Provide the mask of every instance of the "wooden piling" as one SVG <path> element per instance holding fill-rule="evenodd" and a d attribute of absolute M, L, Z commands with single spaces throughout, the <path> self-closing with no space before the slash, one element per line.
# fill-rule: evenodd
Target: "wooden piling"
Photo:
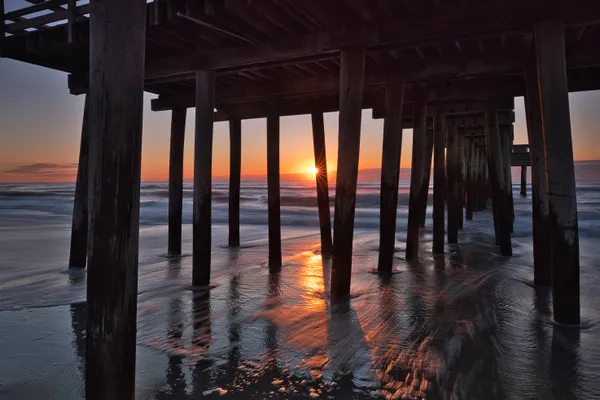
<path fill-rule="evenodd" d="M 89 101 L 86 94 L 82 127 L 79 158 L 74 197 L 74 204 L 72 222 L 70 250 L 69 265 L 70 268 L 85 268 L 87 260 L 88 240 L 88 197 L 89 175 Z"/>
<path fill-rule="evenodd" d="M 512 249 L 509 220 L 511 218 L 506 190 L 505 174 L 503 168 L 503 158 L 501 141 L 498 123 L 498 116 L 496 110 L 492 109 L 488 109 L 485 114 L 486 124 L 486 139 L 489 179 L 491 188 L 495 230 L 496 234 L 496 242 L 500 247 L 501 254 L 505 256 L 512 256 Z"/>
<path fill-rule="evenodd" d="M 419 216 L 419 227 L 423 228 L 425 227 L 427 206 L 428 200 L 429 191 L 431 175 L 433 157 L 434 137 L 434 132 L 433 128 L 427 128 L 425 138 L 426 136 L 426 150 L 424 162 L 425 173 L 424 186 L 424 200 L 420 203 Z M 433 121 L 431 125 L 433 127 Z"/>
<path fill-rule="evenodd" d="M 464 221 L 465 191 L 465 176 L 466 172 L 465 165 L 465 143 L 464 130 L 458 128 L 457 133 L 457 157 L 458 179 L 458 195 L 457 214 L 457 218 L 458 228 L 462 230 Z"/>
<path fill-rule="evenodd" d="M 466 140 L 466 210 L 466 214 L 465 216 L 466 220 L 472 220 L 477 201 L 477 191 L 476 184 L 477 166 L 476 159 L 477 161 L 476 149 L 474 140 Z"/>
<path fill-rule="evenodd" d="M 525 102 L 528 137 L 531 161 L 532 212 L 533 244 L 534 270 L 534 284 L 542 286 L 550 286 L 552 282 L 552 273 L 550 220 L 547 187 L 544 139 L 538 82 L 537 65 L 534 53 L 532 58 L 528 63 L 525 76 L 526 80 L 526 91 Z"/>
<path fill-rule="evenodd" d="M 232 119 L 229 121 L 230 135 L 230 169 L 229 192 L 229 211 L 228 216 L 229 228 L 228 245 L 231 247 L 238 247 L 240 244 L 240 198 L 241 176 L 241 119 Z"/>
<path fill-rule="evenodd" d="M 505 126 L 499 127 L 502 147 L 502 165 L 505 183 L 505 194 L 508 202 L 509 216 L 509 224 L 510 232 L 514 233 L 514 205 L 512 185 L 511 155 L 512 153 L 512 138 L 513 134 L 512 125 L 509 127 Z"/>
<path fill-rule="evenodd" d="M 213 71 L 199 69 L 196 73 L 196 115 L 195 130 L 194 175 L 193 228 L 193 259 L 192 282 L 193 286 L 205 286 L 210 284 L 211 254 L 211 221 L 212 177 L 213 121 L 215 98 L 215 75 Z"/>
<path fill-rule="evenodd" d="M 445 225 L 444 219 L 445 209 L 446 172 L 445 165 L 445 155 L 446 137 L 445 116 L 439 112 L 435 115 L 434 128 L 434 176 L 433 199 L 433 253 L 444 253 L 444 247 Z"/>
<path fill-rule="evenodd" d="M 267 174 L 268 196 L 268 217 L 269 271 L 272 273 L 280 272 L 282 265 L 281 238 L 280 205 L 280 118 L 274 104 L 270 104 L 267 119 Z"/>
<path fill-rule="evenodd" d="M 344 296 L 350 293 L 352 261 L 352 247 L 354 224 L 361 124 L 365 59 L 366 53 L 364 48 L 343 49 L 341 53 L 340 79 L 339 134 L 334 223 L 334 242 L 332 266 L 331 286 L 332 294 L 338 297 Z"/>
<path fill-rule="evenodd" d="M 428 141 L 427 134 L 427 103 L 421 103 L 415 107 L 414 115 L 413 142 L 412 160 L 410 186 L 409 209 L 407 233 L 407 239 L 405 255 L 406 260 L 415 260 L 418 256 L 419 237 L 422 214 L 426 208 L 427 196 L 429 182 L 425 180 L 428 174 L 425 170 L 430 168 L 430 164 L 426 164 L 427 157 L 431 161 L 431 155 L 427 156 Z"/>
<path fill-rule="evenodd" d="M 487 210 L 487 205 L 491 191 L 489 180 L 489 173 L 486 147 L 485 142 L 480 145 L 479 152 L 480 157 L 479 162 L 480 180 L 478 196 L 478 200 L 480 205 L 480 211 Z"/>
<path fill-rule="evenodd" d="M 554 320 L 560 323 L 579 324 L 580 320 L 579 255 L 578 223 L 574 168 L 568 92 L 567 72 L 565 54 L 565 36 L 563 23 L 556 20 L 535 24 L 535 42 L 537 57 L 537 64 L 546 160 L 547 184 L 551 236 L 553 295 Z"/>
<path fill-rule="evenodd" d="M 172 255 L 181 255 L 182 221 L 183 185 L 183 167 L 186 117 L 187 108 L 183 107 L 179 107 L 172 110 L 170 149 L 169 182 L 169 205 L 168 228 L 168 253 Z"/>
<path fill-rule="evenodd" d="M 317 199 L 320 225 L 321 243 L 321 252 L 323 256 L 330 256 L 333 246 L 331 232 L 331 222 L 329 201 L 328 174 L 326 157 L 325 136 L 323 113 L 319 112 L 314 112 L 311 116 L 313 132 L 313 142 L 316 173 L 316 179 Z"/>
<path fill-rule="evenodd" d="M 392 272 L 395 243 L 398 190 L 398 186 L 402 141 L 402 112 L 404 92 L 404 82 L 394 81 L 386 87 L 386 114 L 384 120 L 384 126 L 382 159 L 380 205 L 380 238 L 378 268 L 379 272 Z"/>
<path fill-rule="evenodd" d="M 528 166 L 524 165 L 522 166 L 521 167 L 521 175 L 520 190 L 520 194 L 523 198 L 527 196 L 527 167 Z"/>
<path fill-rule="evenodd" d="M 448 123 L 447 128 L 447 153 L 446 151 L 447 185 L 448 189 L 447 194 L 448 198 L 447 229 L 447 239 L 449 244 L 454 244 L 458 243 L 458 227 L 459 229 L 458 218 L 460 197 L 459 192 L 459 183 L 458 146 L 458 130 L 454 123 Z"/>
<path fill-rule="evenodd" d="M 90 2 L 90 44 L 89 130 L 90 134 L 89 159 L 90 163 L 89 206 L 89 247 L 87 285 L 87 309 L 85 385 L 86 399 L 133 399 L 135 394 L 136 328 L 141 151 L 146 19 L 146 0 L 106 0 Z"/>

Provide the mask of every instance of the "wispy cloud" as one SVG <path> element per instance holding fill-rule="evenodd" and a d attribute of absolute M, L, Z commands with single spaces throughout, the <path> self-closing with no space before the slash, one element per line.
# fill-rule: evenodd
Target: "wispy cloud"
<path fill-rule="evenodd" d="M 28 174 L 41 175 L 61 175 L 70 174 L 76 172 L 77 168 L 77 163 L 66 163 L 62 164 L 56 163 L 35 163 L 33 164 L 20 165 L 4 171 L 5 173 L 10 174 L 23 174 L 30 175 Z"/>

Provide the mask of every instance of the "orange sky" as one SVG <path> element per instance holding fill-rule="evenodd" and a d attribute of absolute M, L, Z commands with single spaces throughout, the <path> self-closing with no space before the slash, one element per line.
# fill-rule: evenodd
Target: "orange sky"
<path fill-rule="evenodd" d="M 66 89 L 66 74 L 4 59 L 0 59 L 0 182 L 74 181 L 78 156 L 84 96 L 71 96 Z M 154 95 L 146 94 L 144 104 L 144 121 L 142 167 L 142 180 L 147 181 L 166 181 L 168 174 L 170 112 L 151 112 L 149 105 Z M 575 160 L 600 159 L 600 137 L 597 133 L 600 125 L 600 91 L 570 94 Z M 308 173 L 313 162 L 313 152 L 310 116 L 281 118 L 281 175 Z M 242 176 L 264 176 L 266 172 L 266 121 L 262 119 L 242 121 Z M 372 120 L 370 110 L 364 110 L 363 115 L 359 169 L 380 168 L 381 162 L 383 124 L 381 120 Z M 229 173 L 229 135 L 227 123 L 215 123 L 214 135 L 213 177 L 226 178 Z M 326 143 L 328 170 L 335 171 L 337 161 L 337 113 L 327 113 L 325 117 Z M 191 180 L 193 176 L 193 133 L 194 109 L 189 109 L 187 119 L 184 165 L 184 179 Z M 516 98 L 515 143 L 527 143 L 523 98 Z M 411 162 L 412 130 L 404 130 L 401 167 L 408 168 Z"/>

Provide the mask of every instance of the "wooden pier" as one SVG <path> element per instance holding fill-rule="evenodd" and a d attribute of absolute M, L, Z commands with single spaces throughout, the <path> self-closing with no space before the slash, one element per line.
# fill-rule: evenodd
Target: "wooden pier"
<path fill-rule="evenodd" d="M 27 0 L 21 9 L 7 11 L 0 0 L 0 55 L 69 73 L 68 88 L 73 95 L 87 94 L 73 222 L 71 267 L 88 267 L 87 371 L 86 391 L 88 399 L 133 398 L 134 388 L 135 337 L 142 109 L 142 91 L 155 94 L 153 111 L 172 111 L 169 196 L 169 254 L 181 254 L 183 136 L 187 108 L 196 108 L 194 166 L 193 285 L 210 284 L 211 256 L 211 187 L 213 122 L 230 121 L 231 154 L 229 246 L 239 246 L 240 171 L 242 119 L 267 118 L 269 259 L 270 272 L 278 274 L 282 267 L 279 185 L 280 116 L 312 114 L 319 213 L 323 254 L 332 256 L 332 293 L 340 298 L 349 294 L 351 285 L 352 250 L 362 109 L 372 109 L 374 118 L 384 118 L 384 147 L 382 153 L 381 212 L 379 272 L 388 273 L 393 270 L 402 129 L 415 129 L 406 260 L 418 259 L 420 232 L 424 224 L 431 167 L 433 161 L 433 252 L 443 253 L 446 242 L 460 245 L 458 232 L 463 226 L 463 207 L 468 221 L 491 200 L 497 244 L 502 255 L 512 255 L 513 205 L 510 173 L 515 96 L 525 96 L 531 159 L 535 284 L 552 286 L 554 317 L 558 323 L 579 324 L 579 261 L 577 217 L 568 92 L 600 89 L 600 8 L 596 0 L 487 0 L 458 2 L 453 0 L 300 0 L 153 0 L 90 0 Z M 332 246 L 322 113 L 339 111 L 339 144 Z M 448 223 L 445 228 L 446 198 Z"/>

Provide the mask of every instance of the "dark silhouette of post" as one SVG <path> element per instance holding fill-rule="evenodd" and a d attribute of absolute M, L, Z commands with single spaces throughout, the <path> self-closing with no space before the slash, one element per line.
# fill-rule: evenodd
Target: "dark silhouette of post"
<path fill-rule="evenodd" d="M 464 216 L 465 196 L 465 146 L 464 129 L 457 129 L 457 156 L 458 178 L 458 195 L 457 218 L 458 228 L 463 229 Z"/>
<path fill-rule="evenodd" d="M 404 83 L 396 80 L 387 85 L 386 92 L 386 98 L 385 102 L 386 112 L 384 123 L 381 178 L 380 211 L 380 237 L 378 271 L 383 272 L 392 272 L 395 243 L 399 172 L 401 156 L 402 138 L 402 112 L 404 92 Z"/>
<path fill-rule="evenodd" d="M 341 53 L 340 76 L 339 136 L 338 149 L 338 166 L 337 171 L 334 222 L 334 247 L 333 251 L 331 285 L 332 294 L 339 297 L 349 294 L 351 281 L 352 257 L 352 247 L 355 210 L 361 125 L 365 60 L 366 52 L 363 48 L 343 49 Z"/>
<path fill-rule="evenodd" d="M 419 225 L 421 228 L 425 227 L 427 206 L 432 166 L 433 157 L 434 137 L 433 122 L 432 120 L 431 127 L 427 127 L 426 132 L 426 149 L 424 165 L 425 171 L 425 177 L 424 181 L 425 185 L 424 194 L 424 200 L 421 204 L 419 211 Z"/>
<path fill-rule="evenodd" d="M 458 223 L 460 205 L 459 182 L 459 177 L 460 173 L 459 168 L 458 156 L 459 148 L 458 130 L 454 123 L 449 122 L 447 128 L 447 146 L 446 159 L 448 195 L 448 211 L 447 218 L 448 224 L 447 239 L 449 244 L 454 244 L 458 243 L 458 237 L 459 221 Z"/>
<path fill-rule="evenodd" d="M 240 197 L 241 175 L 241 119 L 232 119 L 229 121 L 230 135 L 230 169 L 229 192 L 229 212 L 228 216 L 229 228 L 229 232 L 228 243 L 230 247 L 236 247 L 240 245 Z"/>
<path fill-rule="evenodd" d="M 565 47 L 564 26 L 562 22 L 550 21 L 537 24 L 534 28 L 539 88 L 541 104 L 546 160 L 547 186 L 551 239 L 554 319 L 559 323 L 580 324 L 579 252 L 578 225 L 574 167 L 571 131 Z"/>
<path fill-rule="evenodd" d="M 435 115 L 434 128 L 434 176 L 433 199 L 433 253 L 444 253 L 445 222 L 444 220 L 445 208 L 446 170 L 445 165 L 445 155 L 446 137 L 445 116 L 439 112 Z"/>
<path fill-rule="evenodd" d="M 323 256 L 330 256 L 333 247 L 332 240 L 328 182 L 324 124 L 323 113 L 319 112 L 314 112 L 311 116 L 313 132 L 313 141 L 316 175 L 316 181 L 317 199 L 320 225 L 321 243 L 321 251 Z"/>
<path fill-rule="evenodd" d="M 69 268 L 85 268 L 87 260 L 88 238 L 88 197 L 89 175 L 89 107 L 88 97 L 86 94 L 82 127 L 79 160 L 75 187 L 70 249 Z"/>
<path fill-rule="evenodd" d="M 520 190 L 520 194 L 523 198 L 527 196 L 527 186 L 526 188 L 527 182 L 527 167 L 528 166 L 525 165 L 521 166 L 521 175 Z"/>
<path fill-rule="evenodd" d="M 85 389 L 86 399 L 133 399 L 135 394 L 136 328 L 140 189 L 141 151 L 145 47 L 146 1 L 92 0 L 90 4 L 89 107 L 89 130 L 90 134 L 89 157 L 90 164 L 89 207 L 89 245 L 87 288 L 87 304 Z"/>
<path fill-rule="evenodd" d="M 511 157 L 513 136 L 512 126 L 505 126 L 499 127 L 502 147 L 502 165 L 505 182 L 505 190 L 508 203 L 509 215 L 509 223 L 510 233 L 514 233 L 514 205 L 512 185 Z"/>
<path fill-rule="evenodd" d="M 546 171 L 545 149 L 538 81 L 537 66 L 534 53 L 528 63 L 525 76 L 526 80 L 526 91 L 525 102 L 528 137 L 531 161 L 532 212 L 533 244 L 534 270 L 534 283 L 543 286 L 550 286 L 552 282 L 552 261 L 549 207 L 548 201 Z"/>
<path fill-rule="evenodd" d="M 475 143 L 473 139 L 465 139 L 466 151 L 465 155 L 466 157 L 466 207 L 465 220 L 472 220 L 477 201 L 476 178 L 477 173 L 476 168 L 477 168 L 476 159 L 477 159 L 476 152 Z"/>
<path fill-rule="evenodd" d="M 269 268 L 269 272 L 277 272 L 281 270 L 282 264 L 281 239 L 280 204 L 280 119 L 274 104 L 270 104 L 267 119 L 267 151 L 268 217 Z"/>
<path fill-rule="evenodd" d="M 193 259 L 192 282 L 193 286 L 205 286 L 210 283 L 211 255 L 211 220 L 212 176 L 213 126 L 213 118 L 215 99 L 215 76 L 213 71 L 199 70 L 196 74 L 196 110 L 194 164 L 194 180 L 193 221 Z"/>
<path fill-rule="evenodd" d="M 430 169 L 431 154 L 427 157 L 428 144 L 427 131 L 427 103 L 422 103 L 415 106 L 414 117 L 412 162 L 411 171 L 408 220 L 407 227 L 407 241 L 405 255 L 406 260 L 415 260 L 418 256 L 418 252 L 420 228 L 420 223 L 422 216 L 422 212 L 426 209 L 427 197 L 429 182 L 425 180 L 428 174 L 425 169 Z M 425 163 L 427 159 L 430 163 Z"/>
<path fill-rule="evenodd" d="M 491 188 L 495 230 L 496 234 L 496 244 L 500 246 L 501 255 L 508 256 L 512 255 L 512 247 L 510 233 L 509 219 L 512 220 L 512 216 L 509 209 L 509 201 L 506 189 L 505 174 L 503 168 L 503 158 L 501 141 L 498 123 L 498 115 L 496 109 L 487 109 L 485 114 L 486 124 L 486 142 L 488 163 L 489 177 Z"/>
<path fill-rule="evenodd" d="M 168 228 L 168 253 L 172 255 L 181 255 L 183 187 L 183 168 L 186 114 L 187 109 L 184 107 L 179 107 L 172 110 L 170 149 L 169 182 L 169 205 Z"/>

